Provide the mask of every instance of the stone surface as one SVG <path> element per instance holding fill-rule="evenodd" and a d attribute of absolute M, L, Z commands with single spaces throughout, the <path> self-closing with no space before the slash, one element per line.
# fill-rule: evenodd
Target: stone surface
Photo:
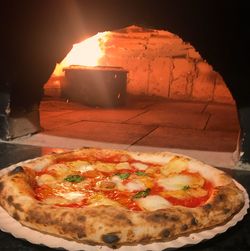
<path fill-rule="evenodd" d="M 211 103 L 213 104 L 210 104 L 206 107 L 205 112 L 209 113 L 210 115 L 206 128 L 208 130 L 233 131 L 238 132 L 239 134 L 240 129 L 237 112 L 235 105 L 229 105 L 231 104 L 226 105 L 218 104 Z"/>
<path fill-rule="evenodd" d="M 229 152 L 233 152 L 236 148 L 237 139 L 238 135 L 237 132 L 229 132 L 204 130 L 186 129 L 164 127 L 162 126 L 152 132 L 144 138 L 137 142 L 136 141 L 136 145 L 141 146 L 145 146 L 166 148 L 191 149 L 196 150 L 198 149 L 202 151 Z"/>
<path fill-rule="evenodd" d="M 184 111 L 179 110 L 178 112 L 171 110 L 173 111 L 164 111 L 160 110 L 162 111 L 148 111 L 139 115 L 138 116 L 127 121 L 127 123 L 139 124 L 152 125 L 158 125 L 179 128 L 190 128 L 197 129 L 201 130 L 205 128 L 207 121 L 209 117 L 209 114 L 195 113 L 188 113 Z"/>
<path fill-rule="evenodd" d="M 31 136 L 13 140 L 14 143 L 59 148 L 76 148 L 84 146 L 99 147 L 107 147 L 125 149 L 129 148 L 136 149 L 152 149 L 157 150 L 176 149 L 182 152 L 189 151 L 196 156 L 200 156 L 202 160 L 206 160 L 210 153 L 216 155 L 213 163 L 220 159 L 218 163 L 222 163 L 223 155 L 225 158 L 224 166 L 229 166 L 229 162 L 232 163 L 232 159 L 228 157 L 233 155 L 236 146 L 238 134 L 237 119 L 237 115 L 235 105 L 204 102 L 178 101 L 156 97 L 140 96 L 129 96 L 128 102 L 124 107 L 111 109 L 95 108 L 62 100 L 47 99 L 42 102 L 40 111 L 41 115 L 41 124 L 43 125 L 44 131 Z"/>
<path fill-rule="evenodd" d="M 153 104 L 150 108 L 151 111 L 160 111 L 162 110 L 166 112 L 171 112 L 173 111 L 178 112 L 197 113 L 201 113 L 206 109 L 207 105 L 207 103 L 203 102 L 194 102 L 180 101 L 176 101 L 171 100 L 167 101 L 163 101 Z"/>
<path fill-rule="evenodd" d="M 130 119 L 135 117 L 144 112 L 144 110 L 130 110 L 112 109 L 91 108 L 81 111 L 76 111 L 72 110 L 67 112 L 52 112 L 53 116 L 49 115 L 50 114 L 42 115 L 42 124 L 43 128 L 49 130 L 63 126 L 70 125 L 77 122 L 82 121 L 90 121 L 103 122 L 118 123 L 122 123 Z"/>
<path fill-rule="evenodd" d="M 95 122 L 83 121 L 72 124 L 63 126 L 43 132 L 41 136 L 35 135 L 31 138 L 25 139 L 25 143 L 28 144 L 34 142 L 39 136 L 40 142 L 46 141 L 48 135 L 54 137 L 61 138 L 60 145 L 56 146 L 66 148 L 68 140 L 75 139 L 81 142 L 81 146 L 84 146 L 90 142 L 93 147 L 93 141 L 96 146 L 104 145 L 102 144 L 105 143 L 105 145 L 112 144 L 119 144 L 128 146 L 133 144 L 153 130 L 155 129 L 155 126 L 147 125 L 139 125 L 119 123 Z M 46 142 L 49 143 L 49 141 Z"/>

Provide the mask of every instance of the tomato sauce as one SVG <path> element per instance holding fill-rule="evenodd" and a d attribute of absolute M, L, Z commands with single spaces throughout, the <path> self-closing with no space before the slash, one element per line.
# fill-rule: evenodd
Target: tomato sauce
<path fill-rule="evenodd" d="M 88 181 L 81 190 L 81 192 L 94 193 L 102 193 L 106 197 L 114 201 L 116 201 L 128 209 L 135 211 L 140 211 L 142 210 L 138 205 L 136 201 L 133 197 L 138 191 L 132 191 L 134 192 L 116 190 L 110 189 L 111 190 L 100 189 L 96 186 L 98 181 L 110 181 L 110 178 L 115 175 L 130 174 L 125 178 L 121 180 L 124 185 L 132 180 L 128 178 L 135 175 L 139 170 L 134 167 L 132 163 L 141 163 L 154 168 L 153 173 L 145 174 L 147 176 L 153 179 L 160 174 L 160 164 L 147 163 L 142 161 L 132 159 L 130 156 L 121 154 L 106 156 L 99 154 L 100 155 L 89 156 L 89 155 L 78 157 L 80 156 L 74 156 L 58 158 L 55 162 L 62 163 L 76 161 L 86 161 L 93 163 L 99 161 L 107 163 L 117 163 L 126 162 L 130 163 L 130 169 L 125 169 L 117 170 L 114 172 L 104 172 L 96 170 L 90 170 L 81 174 Z M 174 205 L 179 205 L 192 208 L 193 207 L 197 207 L 205 203 L 211 195 L 213 191 L 213 186 L 211 182 L 205 180 L 203 187 L 207 192 L 206 196 L 196 197 L 187 196 L 185 199 L 181 199 L 168 195 L 164 196 L 168 201 Z M 58 191 L 54 191 L 49 185 L 43 185 L 39 187 L 34 187 L 35 197 L 41 201 L 51 196 L 55 195 Z M 153 181 L 153 185 L 150 189 L 149 195 L 158 195 L 164 192 L 164 188 L 158 185 L 157 181 Z M 76 208 L 88 205 L 88 200 L 84 198 L 81 202 L 65 204 L 56 204 L 57 206 L 72 207 Z M 56 176 L 55 170 L 48 170 L 46 169 L 35 173 L 35 176 L 40 176 L 44 174 L 50 174 L 48 175 Z M 181 174 L 200 177 L 200 173 L 191 173 L 187 171 L 183 171 Z M 73 184 L 69 191 L 76 191 Z M 144 172 L 143 170 L 139 172 Z"/>
<path fill-rule="evenodd" d="M 106 197 L 112 200 L 116 201 L 127 208 L 131 210 L 137 211 L 141 211 L 142 210 L 132 198 L 135 193 L 128 192 L 124 191 L 114 190 L 112 191 L 105 191 L 104 194 Z"/>
<path fill-rule="evenodd" d="M 34 189 L 35 193 L 36 200 L 37 199 L 41 201 L 45 199 L 54 195 L 53 189 L 49 186 L 47 185 L 43 185 L 38 187 L 37 187 Z"/>
<path fill-rule="evenodd" d="M 212 183 L 206 180 L 202 188 L 206 190 L 207 191 L 207 195 L 199 197 L 190 197 L 186 199 L 180 199 L 170 196 L 166 196 L 166 199 L 171 203 L 174 205 L 178 205 L 192 208 L 200 206 L 204 204 L 210 197 L 213 191 L 213 187 Z"/>

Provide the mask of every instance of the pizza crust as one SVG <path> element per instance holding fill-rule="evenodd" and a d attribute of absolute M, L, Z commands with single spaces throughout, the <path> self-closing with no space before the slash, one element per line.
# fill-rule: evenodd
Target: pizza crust
<path fill-rule="evenodd" d="M 202 206 L 195 208 L 188 208 L 180 206 L 169 207 L 166 209 L 160 209 L 153 211 L 132 211 L 119 207 L 100 205 L 95 207 L 71 208 L 60 207 L 44 204 L 34 199 L 33 192 L 21 167 L 19 167 L 0 178 L 0 204 L 10 215 L 24 225 L 37 230 L 71 240 L 94 245 L 107 245 L 113 247 L 128 244 L 148 243 L 158 241 L 168 241 L 176 238 L 180 236 L 207 229 L 223 224 L 233 217 L 244 205 L 244 198 L 243 194 L 237 187 L 232 179 L 221 171 L 197 161 L 184 156 L 189 162 L 189 168 L 195 172 L 200 171 L 205 178 L 211 179 L 212 176 L 216 188 L 206 203 Z M 121 153 L 130 155 L 134 159 L 146 162 L 157 163 L 161 164 L 167 162 L 176 156 L 176 154 L 168 153 L 140 153 L 112 150 L 101 150 L 101 154 L 107 155 L 111 153 Z M 64 154 L 57 154 L 45 156 L 29 162 L 24 165 L 40 170 L 50 164 L 62 157 L 78 156 L 79 154 L 90 153 L 99 153 L 99 149 L 82 149 Z"/>

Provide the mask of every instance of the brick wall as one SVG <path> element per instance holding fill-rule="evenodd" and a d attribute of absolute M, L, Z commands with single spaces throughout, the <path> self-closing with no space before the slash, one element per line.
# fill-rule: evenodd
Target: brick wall
<path fill-rule="evenodd" d="M 159 96 L 172 99 L 210 101 L 225 103 L 233 103 L 233 99 L 222 78 L 217 72 L 213 71 L 212 66 L 208 64 L 203 60 L 198 52 L 190 44 L 185 42 L 179 37 L 167 31 L 145 29 L 135 26 L 131 26 L 118 31 L 109 32 L 107 40 L 100 40 L 100 44 L 105 52 L 105 56 L 98 63 L 104 66 L 117 66 L 122 67 L 128 71 L 127 93 L 138 95 Z"/>

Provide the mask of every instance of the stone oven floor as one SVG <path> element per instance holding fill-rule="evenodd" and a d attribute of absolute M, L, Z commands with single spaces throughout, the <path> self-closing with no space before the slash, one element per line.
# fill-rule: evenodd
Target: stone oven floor
<path fill-rule="evenodd" d="M 92 147 L 99 147 L 145 151 L 170 151 L 185 154 L 199 159 L 213 165 L 220 167 L 234 167 L 233 154 L 236 148 L 239 127 L 236 109 L 233 104 L 222 104 L 207 102 L 201 102 L 175 101 L 152 97 L 140 97 L 129 97 L 126 105 L 122 107 L 110 108 L 92 107 L 59 99 L 48 97 L 44 98 L 41 104 L 40 111 L 41 123 L 43 130 L 36 134 L 12 140 L 10 143 L 68 149 L 77 148 L 85 146 Z"/>

